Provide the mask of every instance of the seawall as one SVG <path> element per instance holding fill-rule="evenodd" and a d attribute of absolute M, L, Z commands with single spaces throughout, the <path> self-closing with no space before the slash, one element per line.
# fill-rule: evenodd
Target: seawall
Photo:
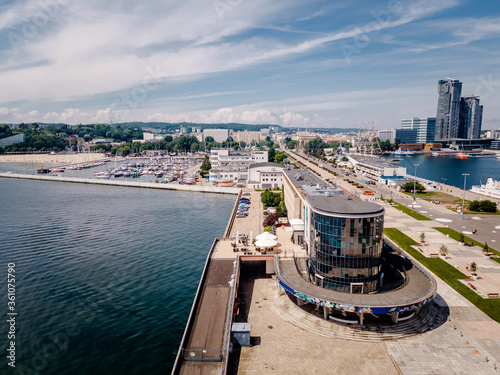
<path fill-rule="evenodd" d="M 228 187 L 206 186 L 190 185 L 168 184 L 138 181 L 110 180 L 92 179 L 72 177 L 51 176 L 43 175 L 33 175 L 6 173 L 0 173 L 0 178 L 6 178 L 23 179 L 43 181 L 90 184 L 99 185 L 120 186 L 124 187 L 145 188 L 169 190 L 187 191 L 222 194 L 231 194 L 235 195 L 239 194 L 241 189 Z"/>

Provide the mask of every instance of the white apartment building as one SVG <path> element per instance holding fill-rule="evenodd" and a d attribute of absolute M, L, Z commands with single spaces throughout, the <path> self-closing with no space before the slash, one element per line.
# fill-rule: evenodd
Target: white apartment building
<path fill-rule="evenodd" d="M 229 136 L 229 130 L 227 129 L 204 129 L 203 132 L 203 140 L 206 140 L 207 137 L 213 137 L 215 141 L 220 143 L 226 141 Z"/>
<path fill-rule="evenodd" d="M 244 131 L 238 131 L 236 135 L 236 139 L 234 139 L 238 142 L 244 142 L 248 145 L 249 145 L 254 141 L 258 144 L 261 140 L 261 132 L 259 131 L 250 131 L 246 130 Z"/>
<path fill-rule="evenodd" d="M 210 153 L 210 161 L 213 169 L 219 169 L 224 167 L 239 168 L 248 168 L 249 164 L 268 162 L 268 151 L 259 151 L 255 150 L 249 151 L 237 151 L 225 149 L 213 149 Z"/>

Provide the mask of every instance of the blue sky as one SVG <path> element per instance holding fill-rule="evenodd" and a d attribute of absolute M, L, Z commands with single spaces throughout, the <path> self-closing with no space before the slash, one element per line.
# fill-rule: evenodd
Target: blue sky
<path fill-rule="evenodd" d="M 270 123 L 301 127 L 363 127 L 366 122 L 374 122 L 377 129 L 399 127 L 401 118 L 435 116 L 437 103 L 437 82 L 450 76 L 463 82 L 463 95 L 479 95 L 484 108 L 483 129 L 500 129 L 500 2 L 461 0 L 410 0 L 289 1 L 240 0 L 130 1 L 18 0 L 1 2 L 0 10 L 0 122 L 55 122 L 78 123 L 140 121 L 240 122 L 253 124 Z"/>

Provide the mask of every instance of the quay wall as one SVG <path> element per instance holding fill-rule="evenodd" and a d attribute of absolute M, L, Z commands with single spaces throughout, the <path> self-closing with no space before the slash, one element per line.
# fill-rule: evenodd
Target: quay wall
<path fill-rule="evenodd" d="M 116 186 L 140 188 L 147 188 L 169 190 L 188 191 L 208 193 L 227 194 L 239 195 L 241 189 L 238 188 L 211 186 L 187 185 L 154 183 L 152 182 L 133 181 L 113 180 L 89 179 L 85 178 L 37 175 L 18 174 L 8 173 L 0 173 L 0 178 L 5 178 L 24 179 L 44 181 L 75 183 Z"/>

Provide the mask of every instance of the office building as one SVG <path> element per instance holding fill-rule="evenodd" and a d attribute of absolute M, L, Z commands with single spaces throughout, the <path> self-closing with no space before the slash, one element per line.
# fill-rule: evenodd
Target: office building
<path fill-rule="evenodd" d="M 459 80 L 450 78 L 439 81 L 438 88 L 438 104 L 436 118 L 436 123 L 435 140 L 437 141 L 448 140 L 452 138 L 458 138 L 459 134 L 460 120 L 460 108 L 462 84 Z"/>
<path fill-rule="evenodd" d="M 308 170 L 298 169 L 285 169 L 283 179 L 285 200 L 289 220 L 295 241 L 303 246 L 307 256 L 300 258 L 277 258 L 275 265 L 278 282 L 283 291 L 290 294 L 300 307 L 308 302 L 317 306 L 317 311 L 322 311 L 325 319 L 331 319 L 352 324 L 354 319 L 359 319 L 359 324 L 364 325 L 365 316 L 378 324 L 383 320 L 391 319 L 396 324 L 401 317 L 406 320 L 411 318 L 434 299 L 437 291 L 435 282 L 430 274 L 418 265 L 401 256 L 392 254 L 383 237 L 384 208 L 378 204 L 362 201 L 349 195 L 337 193 L 339 189 L 311 174 Z M 296 235 L 295 230 L 300 231 L 300 235 Z"/>
<path fill-rule="evenodd" d="M 480 138 L 481 128 L 482 124 L 482 120 L 483 106 L 479 104 L 479 97 L 475 96 L 465 96 L 461 98 L 460 113 L 460 120 L 459 133 L 458 138 L 471 139 L 476 139 Z"/>
<path fill-rule="evenodd" d="M 394 145 L 396 138 L 398 138 L 400 144 L 413 143 L 417 143 L 418 130 L 412 129 L 390 129 L 388 130 L 379 130 L 377 133 L 379 140 L 382 141 L 389 140 Z"/>
<path fill-rule="evenodd" d="M 401 119 L 401 130 L 417 130 L 416 143 L 430 143 L 434 142 L 436 122 L 436 118 L 432 117 L 422 117 L 424 118 L 419 118 Z"/>

